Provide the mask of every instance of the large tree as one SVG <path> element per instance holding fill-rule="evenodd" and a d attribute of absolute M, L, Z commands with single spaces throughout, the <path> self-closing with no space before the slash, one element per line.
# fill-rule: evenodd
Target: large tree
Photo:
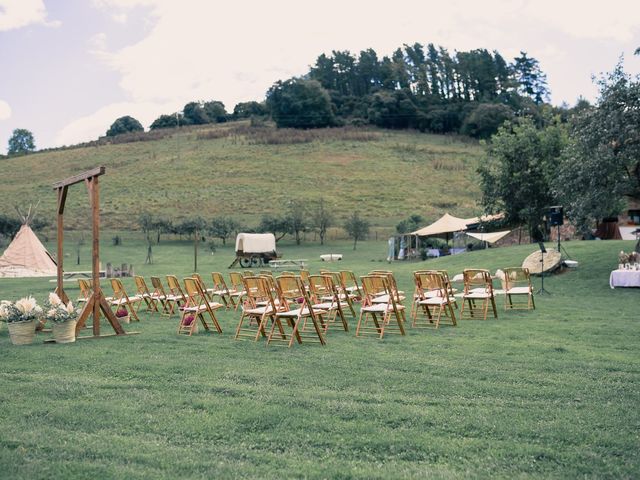
<path fill-rule="evenodd" d="M 28 130 L 19 128 L 14 130 L 8 142 L 8 154 L 26 154 L 35 151 L 34 135 Z"/>
<path fill-rule="evenodd" d="M 223 246 L 226 245 L 226 241 L 233 233 L 238 231 L 240 227 L 240 223 L 230 217 L 221 217 L 215 218 L 211 221 L 210 230 L 211 234 L 222 241 Z"/>
<path fill-rule="evenodd" d="M 263 116 L 268 114 L 268 109 L 265 103 L 261 103 L 254 101 L 247 102 L 243 102 L 239 103 L 234 107 L 233 116 L 235 118 L 248 118 L 252 116 Z"/>
<path fill-rule="evenodd" d="M 155 120 L 150 126 L 150 130 L 154 130 L 164 128 L 172 128 L 177 127 L 186 123 L 182 114 L 163 114 Z"/>
<path fill-rule="evenodd" d="M 276 240 L 276 242 L 282 239 L 288 233 L 291 231 L 288 218 L 281 216 L 267 215 L 263 216 L 257 230 L 263 233 L 273 233 Z"/>
<path fill-rule="evenodd" d="M 557 203 L 550 186 L 555 175 L 556 167 L 566 143 L 566 134 L 564 126 L 557 121 L 550 121 L 548 126 L 543 129 L 537 129 L 532 120 L 525 118 L 514 123 L 508 122 L 493 136 L 489 145 L 486 160 L 479 168 L 482 192 L 482 203 L 487 213 L 505 213 L 507 223 L 516 224 L 524 223 L 528 225 L 530 238 L 540 240 L 544 237 L 541 227 L 543 217 L 549 206 Z"/>
<path fill-rule="evenodd" d="M 307 230 L 307 209 L 304 202 L 300 200 L 291 200 L 288 204 L 286 218 L 289 229 L 289 233 L 293 234 L 297 245 L 301 245 L 302 235 Z"/>
<path fill-rule="evenodd" d="M 106 133 L 107 136 L 114 136 L 125 133 L 140 131 L 144 131 L 144 129 L 140 122 L 136 119 L 130 116 L 123 116 L 115 120 Z"/>
<path fill-rule="evenodd" d="M 200 125 L 210 123 L 210 119 L 207 114 L 203 106 L 200 102 L 189 102 L 184 106 L 183 111 L 184 118 L 186 123 L 194 125 Z"/>
<path fill-rule="evenodd" d="M 526 52 L 521 51 L 520 56 L 515 58 L 512 67 L 514 71 L 516 79 L 518 83 L 518 89 L 520 93 L 533 99 L 536 104 L 540 104 L 548 100 L 550 92 L 547 85 L 546 76 L 539 66 L 539 62 L 535 58 L 527 56 Z"/>
<path fill-rule="evenodd" d="M 570 143 L 565 152 L 555 187 L 567 208 L 567 214 L 586 232 L 594 222 L 606 217 L 617 215 L 623 209 L 625 196 L 640 199 L 640 76 L 632 77 L 624 72 L 620 63 L 613 71 L 598 81 L 600 92 L 595 108 L 584 108 L 575 116 Z"/>
<path fill-rule="evenodd" d="M 318 81 L 295 78 L 289 80 L 276 82 L 267 93 L 267 103 L 271 111 L 272 116 L 278 127 L 301 128 L 316 128 L 327 127 L 335 125 L 336 121 L 328 92 L 324 89 Z"/>
<path fill-rule="evenodd" d="M 354 245 L 353 249 L 356 250 L 358 240 L 365 239 L 369 232 L 370 225 L 368 221 L 360 217 L 359 212 L 355 212 L 345 221 L 344 228 L 347 233 L 354 241 Z"/>
<path fill-rule="evenodd" d="M 466 118 L 462 126 L 462 133 L 478 138 L 486 139 L 497 132 L 498 129 L 505 121 L 513 118 L 513 111 L 507 105 L 492 103 L 480 103 Z"/>
<path fill-rule="evenodd" d="M 219 101 L 209 101 L 203 103 L 202 107 L 207 117 L 211 123 L 221 123 L 227 121 L 227 113 L 223 102 Z"/>
<path fill-rule="evenodd" d="M 312 214 L 312 221 L 314 229 L 317 231 L 320 239 L 320 244 L 323 245 L 328 228 L 334 224 L 334 217 L 330 209 L 326 205 L 324 198 L 321 197 Z"/>

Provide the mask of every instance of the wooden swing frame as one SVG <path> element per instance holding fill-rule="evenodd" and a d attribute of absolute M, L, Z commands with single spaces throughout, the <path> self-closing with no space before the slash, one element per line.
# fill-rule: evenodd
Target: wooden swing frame
<path fill-rule="evenodd" d="M 52 184 L 57 193 L 57 285 L 56 292 L 65 303 L 70 301 L 63 288 L 63 257 L 64 223 L 63 218 L 65 205 L 68 192 L 68 187 L 78 183 L 85 183 L 88 191 L 92 216 L 92 276 L 93 294 L 87 301 L 79 316 L 76 328 L 76 337 L 84 327 L 88 317 L 93 314 L 93 337 L 80 337 L 81 338 L 94 338 L 105 337 L 100 335 L 100 309 L 118 336 L 127 334 L 111 309 L 100 286 L 99 275 L 99 229 L 100 225 L 99 204 L 99 176 L 105 174 L 105 167 L 101 166 Z"/>

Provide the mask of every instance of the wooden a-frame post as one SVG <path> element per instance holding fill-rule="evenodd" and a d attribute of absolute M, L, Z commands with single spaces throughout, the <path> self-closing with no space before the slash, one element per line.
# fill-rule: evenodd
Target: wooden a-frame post
<path fill-rule="evenodd" d="M 68 302 L 68 297 L 64 291 L 63 284 L 63 242 L 64 228 L 63 217 L 68 187 L 77 183 L 85 182 L 88 190 L 92 215 L 92 277 L 93 293 L 86 303 L 78 319 L 76 330 L 76 337 L 83 328 L 88 317 L 93 314 L 93 337 L 100 337 L 100 309 L 108 320 L 117 335 L 125 335 L 126 333 L 108 304 L 100 287 L 99 274 L 99 187 L 98 177 L 105 173 L 105 167 L 101 166 L 53 184 L 53 187 L 57 194 L 57 293 L 64 302 Z"/>

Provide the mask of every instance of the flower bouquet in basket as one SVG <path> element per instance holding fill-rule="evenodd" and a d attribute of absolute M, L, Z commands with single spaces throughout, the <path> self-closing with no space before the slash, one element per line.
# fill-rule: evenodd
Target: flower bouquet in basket
<path fill-rule="evenodd" d="M 75 333 L 78 313 L 70 300 L 66 306 L 56 293 L 50 293 L 48 299 L 45 303 L 45 319 L 51 321 L 53 325 L 52 330 L 56 343 L 68 343 L 75 342 L 76 337 Z"/>
<path fill-rule="evenodd" d="M 116 311 L 115 314 L 119 321 L 126 323 L 130 323 L 130 318 L 129 313 L 126 307 L 124 306 L 119 306 Z"/>
<path fill-rule="evenodd" d="M 42 308 L 38 306 L 36 300 L 30 296 L 20 299 L 14 303 L 7 301 L 0 302 L 0 318 L 8 324 L 9 333 L 11 340 L 14 345 L 23 345 L 32 343 L 35 335 L 36 323 L 43 314 Z"/>

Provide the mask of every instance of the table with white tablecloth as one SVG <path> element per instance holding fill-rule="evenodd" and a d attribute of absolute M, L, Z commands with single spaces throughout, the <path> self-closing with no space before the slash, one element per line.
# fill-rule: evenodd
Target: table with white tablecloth
<path fill-rule="evenodd" d="M 618 269 L 611 272 L 610 277 L 610 286 L 612 289 L 618 287 L 640 287 L 640 270 L 632 270 Z"/>

